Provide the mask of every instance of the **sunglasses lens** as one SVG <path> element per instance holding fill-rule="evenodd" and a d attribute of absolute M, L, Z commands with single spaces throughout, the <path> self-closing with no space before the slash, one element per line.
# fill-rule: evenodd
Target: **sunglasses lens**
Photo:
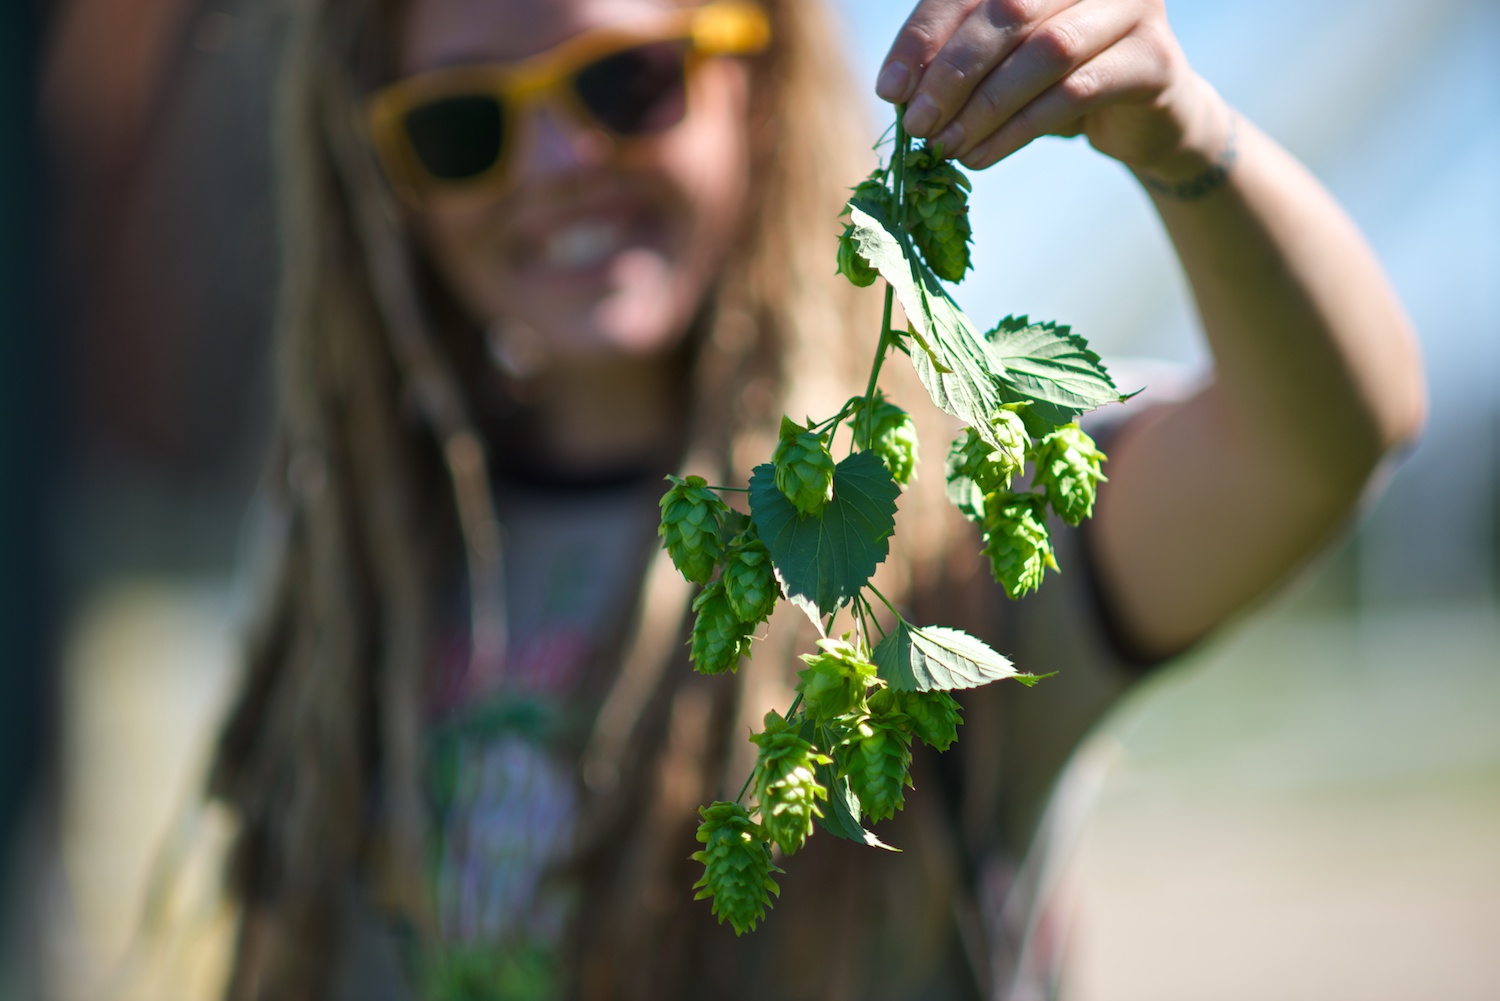
<path fill-rule="evenodd" d="M 417 108 L 406 114 L 405 125 L 412 148 L 426 171 L 441 180 L 461 180 L 481 174 L 496 162 L 504 142 L 504 116 L 498 102 L 490 96 L 461 96 L 436 101 Z"/>
<path fill-rule="evenodd" d="M 574 81 L 577 95 L 587 109 L 608 129 L 620 135 L 642 135 L 664 130 L 680 122 L 685 112 L 685 45 L 675 42 L 665 42 L 636 47 L 603 58 L 580 71 Z"/>

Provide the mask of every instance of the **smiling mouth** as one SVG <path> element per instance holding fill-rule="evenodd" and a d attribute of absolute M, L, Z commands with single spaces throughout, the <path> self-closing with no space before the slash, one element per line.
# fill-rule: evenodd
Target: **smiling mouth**
<path fill-rule="evenodd" d="M 598 267 L 620 250 L 625 244 L 624 228 L 618 222 L 606 220 L 581 220 L 563 226 L 548 236 L 541 246 L 541 259 L 548 267 L 561 271 L 585 271 Z"/>

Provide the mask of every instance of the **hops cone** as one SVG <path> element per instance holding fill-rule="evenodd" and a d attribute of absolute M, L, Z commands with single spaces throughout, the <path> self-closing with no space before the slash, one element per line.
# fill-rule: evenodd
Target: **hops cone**
<path fill-rule="evenodd" d="M 950 163 L 935 155 L 931 147 L 924 144 L 923 148 L 909 151 L 905 160 L 904 194 L 906 205 L 905 224 L 908 231 L 932 271 L 944 280 L 959 282 L 971 266 L 969 245 L 972 236 L 968 219 L 967 195 L 970 185 L 969 179 Z"/>
<path fill-rule="evenodd" d="M 983 536 L 985 543 L 983 553 L 989 557 L 993 575 L 1011 598 L 1018 598 L 1039 587 L 1046 568 L 1058 569 L 1052 551 L 1049 531 L 1042 516 L 1042 497 L 1032 494 L 1010 494 L 1001 492 L 987 495 L 984 500 Z"/>
<path fill-rule="evenodd" d="M 736 670 L 741 655 L 748 656 L 753 624 L 742 621 L 735 613 L 729 602 L 723 582 L 715 581 L 703 590 L 694 601 L 692 607 L 697 614 L 691 637 L 690 657 L 697 671 L 704 674 L 715 674 Z"/>
<path fill-rule="evenodd" d="M 699 810 L 703 819 L 695 837 L 706 847 L 690 856 L 705 867 L 704 876 L 692 887 L 698 891 L 694 900 L 712 899 L 712 911 L 721 924 L 727 919 L 738 935 L 754 930 L 770 905 L 770 894 L 779 894 L 779 888 L 770 874 L 781 871 L 773 865 L 763 834 L 744 808 L 736 804 L 720 801 Z"/>
<path fill-rule="evenodd" d="M 990 419 L 990 424 L 1001 446 L 989 455 L 991 462 L 996 465 L 1007 489 L 1012 477 L 1020 472 L 1023 467 L 1030 444 L 1030 439 L 1021 416 L 1013 406 L 1003 406 Z"/>
<path fill-rule="evenodd" d="M 841 770 L 848 775 L 851 789 L 859 799 L 863 812 L 874 822 L 894 816 L 896 811 L 904 808 L 904 788 L 912 785 L 908 774 L 911 761 L 910 736 L 901 729 L 901 716 L 877 716 L 864 718 L 856 724 L 845 739 Z"/>
<path fill-rule="evenodd" d="M 1042 438 L 1037 444 L 1035 452 L 1036 482 L 1044 491 L 1053 510 L 1070 525 L 1076 525 L 1091 515 L 1096 496 L 1098 482 L 1105 480 L 1100 466 L 1107 458 L 1097 447 L 1092 439 L 1074 423 L 1059 428 Z"/>
<path fill-rule="evenodd" d="M 853 223 L 848 223 L 840 237 L 838 252 L 838 271 L 843 274 L 856 286 L 865 287 L 873 283 L 878 276 L 878 272 L 860 252 L 853 238 Z M 850 204 L 857 200 L 864 202 L 866 210 L 874 208 L 881 217 L 888 216 L 891 193 L 884 183 L 885 171 L 877 170 L 853 189 Z M 849 212 L 846 205 L 845 216 Z"/>
<path fill-rule="evenodd" d="M 941 752 L 947 750 L 957 738 L 957 728 L 962 722 L 959 704 L 945 691 L 934 691 L 922 692 L 895 692 L 895 709 L 906 716 L 909 730 L 925 744 Z"/>
<path fill-rule="evenodd" d="M 950 482 L 961 477 L 972 481 L 984 494 L 1008 489 L 1013 478 L 1023 468 L 1030 441 L 1021 418 L 1014 410 L 1004 406 L 989 421 L 1002 446 L 997 449 L 972 428 L 966 428 L 963 436 L 954 441 L 948 457 L 946 474 Z"/>
<path fill-rule="evenodd" d="M 834 473 L 834 461 L 821 437 L 783 416 L 779 442 L 773 454 L 776 486 L 800 513 L 806 516 L 818 516 L 831 498 Z"/>
<path fill-rule="evenodd" d="M 820 722 L 830 721 L 862 706 L 867 685 L 876 675 L 876 667 L 863 657 L 856 648 L 844 639 L 821 638 L 816 642 L 822 653 L 801 655 L 808 668 L 798 673 L 801 680 L 796 688 L 803 698 L 802 705 L 807 717 Z"/>
<path fill-rule="evenodd" d="M 918 440 L 914 422 L 907 412 L 886 400 L 882 394 L 877 392 L 872 405 L 867 409 L 863 398 L 858 399 L 850 419 L 858 448 L 872 452 L 881 458 L 895 482 L 902 486 L 909 484 L 917 462 Z"/>
<path fill-rule="evenodd" d="M 884 212 L 888 212 L 893 195 L 885 183 L 886 171 L 878 167 L 854 188 L 850 201 L 860 201 L 874 204 Z"/>
<path fill-rule="evenodd" d="M 879 273 L 860 253 L 853 238 L 853 224 L 847 224 L 839 239 L 837 260 L 838 272 L 844 275 L 857 287 L 866 287 L 873 284 Z"/>
<path fill-rule="evenodd" d="M 751 740 L 760 747 L 756 776 L 756 793 L 761 817 L 766 833 L 788 856 L 796 852 L 813 832 L 814 818 L 824 816 L 816 801 L 827 798 L 827 788 L 817 782 L 814 767 L 818 764 L 830 764 L 832 759 L 816 751 L 812 744 L 802 739 L 774 709 L 765 716 L 766 732 L 752 735 Z"/>
<path fill-rule="evenodd" d="M 770 616 L 780 595 L 780 588 L 774 576 L 769 555 L 764 545 L 753 533 L 753 529 L 736 538 L 725 557 L 722 579 L 726 596 L 735 615 L 743 622 L 754 624 L 764 620 Z"/>
<path fill-rule="evenodd" d="M 685 479 L 668 476 L 673 485 L 660 500 L 661 518 L 659 533 L 674 564 L 686 579 L 694 583 L 707 584 L 722 553 L 719 531 L 719 517 L 728 510 L 722 499 L 706 487 L 706 480 L 697 476 L 690 476 Z"/>

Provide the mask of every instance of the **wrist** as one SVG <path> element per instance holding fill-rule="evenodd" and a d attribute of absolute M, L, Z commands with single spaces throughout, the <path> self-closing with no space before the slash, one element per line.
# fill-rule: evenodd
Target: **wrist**
<path fill-rule="evenodd" d="M 1127 164 L 1141 183 L 1155 194 L 1174 200 L 1192 201 L 1207 196 L 1226 183 L 1238 157 L 1237 115 L 1206 81 L 1194 76 L 1188 90 L 1191 96 L 1179 103 L 1187 109 L 1179 114 L 1182 122 L 1179 142 L 1174 147 L 1146 163 Z"/>

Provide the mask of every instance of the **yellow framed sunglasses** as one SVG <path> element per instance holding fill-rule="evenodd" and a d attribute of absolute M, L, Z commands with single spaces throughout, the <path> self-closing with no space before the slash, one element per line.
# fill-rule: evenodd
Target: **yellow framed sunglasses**
<path fill-rule="evenodd" d="M 516 63 L 458 66 L 408 77 L 374 92 L 368 106 L 368 122 L 374 147 L 393 185 L 411 202 L 430 191 L 480 185 L 501 180 L 518 142 L 523 110 L 537 100 L 552 99 L 571 116 L 623 139 L 660 133 L 679 123 L 686 113 L 687 79 L 704 58 L 762 52 L 770 40 L 770 23 L 761 8 L 743 0 L 718 0 L 701 6 L 676 10 L 646 24 L 605 27 L 584 32 L 553 48 Z"/>

